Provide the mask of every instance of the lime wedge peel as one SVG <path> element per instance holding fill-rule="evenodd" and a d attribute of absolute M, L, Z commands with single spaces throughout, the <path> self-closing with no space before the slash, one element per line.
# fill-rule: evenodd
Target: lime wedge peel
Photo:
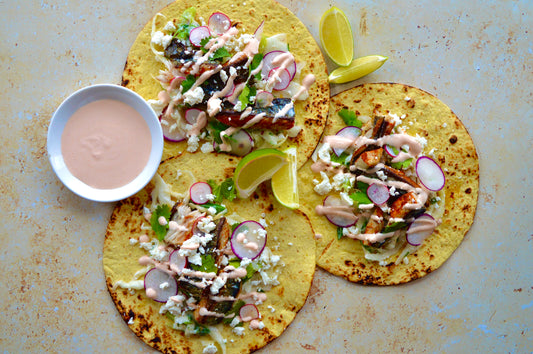
<path fill-rule="evenodd" d="M 290 209 L 295 209 L 299 208 L 299 199 L 297 177 L 297 151 L 296 147 L 292 147 L 284 150 L 288 158 L 289 163 L 281 167 L 273 176 L 271 182 L 272 189 L 274 196 L 279 203 Z"/>
<path fill-rule="evenodd" d="M 279 169 L 288 164 L 288 159 L 285 153 L 272 148 L 266 148 L 253 151 L 245 156 L 239 163 L 235 169 L 234 180 L 238 196 L 241 198 L 246 198 L 250 196 L 261 183 L 271 178 Z"/>
<path fill-rule="evenodd" d="M 353 58 L 354 48 L 354 41 L 351 26 L 346 16 L 343 11 L 334 6 L 333 6 L 322 15 L 319 27 L 319 34 L 322 47 L 330 59 L 336 64 L 340 66 L 346 66 L 350 64 Z"/>
<path fill-rule="evenodd" d="M 328 78 L 330 83 L 340 84 L 359 79 L 373 72 L 381 67 L 389 58 L 384 56 L 378 55 L 370 55 L 368 56 L 360 57 L 353 60 L 349 66 L 337 68 L 330 74 Z"/>

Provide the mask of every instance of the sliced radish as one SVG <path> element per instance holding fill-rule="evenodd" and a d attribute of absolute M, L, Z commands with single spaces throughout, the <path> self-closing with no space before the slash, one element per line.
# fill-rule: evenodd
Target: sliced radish
<path fill-rule="evenodd" d="M 263 108 L 267 107 L 271 105 L 274 98 L 273 94 L 267 91 L 258 91 L 256 95 L 256 102 L 257 106 Z"/>
<path fill-rule="evenodd" d="M 258 257 L 262 252 L 266 244 L 267 238 L 266 230 L 257 222 L 253 221 L 245 221 L 238 225 L 233 232 L 230 241 L 233 253 L 240 259 L 247 258 L 252 260 Z"/>
<path fill-rule="evenodd" d="M 287 52 L 279 50 L 275 50 L 277 51 L 272 51 L 267 53 L 263 58 L 263 63 L 262 70 L 261 72 L 263 77 L 268 77 L 269 74 L 272 69 L 279 66 L 279 64 L 276 65 L 271 62 L 278 56 Z M 286 68 L 288 71 L 290 75 L 290 81 L 293 79 L 296 73 L 297 69 L 296 63 L 294 62 Z"/>
<path fill-rule="evenodd" d="M 198 116 L 203 112 L 202 110 L 195 108 L 190 108 L 186 110 L 185 115 L 185 119 L 189 124 L 194 125 L 197 121 Z"/>
<path fill-rule="evenodd" d="M 181 131 L 178 127 L 172 129 L 173 125 L 176 124 L 176 120 L 175 120 L 171 118 L 166 118 L 164 119 L 166 123 L 164 123 L 162 117 L 161 119 L 161 124 L 164 138 L 168 141 L 175 142 L 177 142 L 182 141 L 186 139 L 186 134 Z"/>
<path fill-rule="evenodd" d="M 171 89 L 175 89 L 179 87 L 181 83 L 185 80 L 185 77 L 179 76 L 175 76 L 177 77 L 173 77 L 169 83 Z"/>
<path fill-rule="evenodd" d="M 166 272 L 163 271 L 156 268 L 153 268 L 147 272 L 144 279 L 144 285 L 145 291 L 147 296 L 155 301 L 164 303 L 167 302 L 168 298 L 172 296 L 177 295 L 178 291 L 178 284 L 175 278 Z"/>
<path fill-rule="evenodd" d="M 367 195 L 372 202 L 377 205 L 381 205 L 388 201 L 388 200 L 390 196 L 388 187 L 385 185 L 376 183 L 372 183 L 367 189 Z"/>
<path fill-rule="evenodd" d="M 211 32 L 219 36 L 226 32 L 231 26 L 231 22 L 230 18 L 226 15 L 220 12 L 215 12 L 209 17 L 208 22 L 208 26 Z"/>
<path fill-rule="evenodd" d="M 269 80 L 272 76 L 276 75 L 277 77 L 275 79 L 274 90 L 281 91 L 285 89 L 289 86 L 291 79 L 289 71 L 280 67 L 278 68 L 273 68 L 270 72 L 268 76 Z"/>
<path fill-rule="evenodd" d="M 324 213 L 327 219 L 333 224 L 339 227 L 348 227 L 353 225 L 357 222 L 358 218 L 350 209 L 350 204 L 346 201 L 342 199 L 335 196 L 330 195 L 325 198 L 323 202 L 323 206 L 326 207 Z"/>
<path fill-rule="evenodd" d="M 260 40 L 263 32 L 264 26 L 265 21 L 263 20 L 254 32 L 254 36 L 255 38 Z"/>
<path fill-rule="evenodd" d="M 440 166 L 432 159 L 426 156 L 423 156 L 417 159 L 416 166 L 416 173 L 420 181 L 428 190 L 433 191 L 439 191 L 444 187 L 445 183 L 445 176 Z"/>
<path fill-rule="evenodd" d="M 336 136 L 347 138 L 355 140 L 361 133 L 361 129 L 357 127 L 353 126 L 348 126 L 343 128 L 336 133 Z M 339 156 L 347 149 L 345 148 L 333 148 L 334 153 L 338 156 Z"/>
<path fill-rule="evenodd" d="M 239 313 L 240 318 L 242 322 L 248 322 L 260 318 L 259 311 L 257 307 L 253 304 L 245 304 L 240 308 Z"/>
<path fill-rule="evenodd" d="M 179 250 L 175 250 L 170 254 L 169 259 L 169 264 L 171 268 L 171 270 L 181 273 L 185 268 L 187 265 L 187 258 L 184 256 L 179 254 Z"/>
<path fill-rule="evenodd" d="M 421 245 L 424 240 L 433 233 L 437 225 L 436 221 L 431 215 L 427 214 L 423 214 L 415 219 L 408 229 L 406 235 L 406 239 L 409 244 L 415 246 Z"/>
<path fill-rule="evenodd" d="M 233 83 L 232 82 L 231 87 L 228 92 L 224 97 L 230 97 L 234 94 L 235 90 L 235 84 Z"/>
<path fill-rule="evenodd" d="M 212 194 L 212 190 L 211 186 L 207 183 L 203 182 L 196 182 L 190 187 L 189 192 L 191 200 L 193 203 L 201 205 L 206 203 L 210 200 L 209 199 Z"/>
<path fill-rule="evenodd" d="M 243 156 L 249 153 L 253 149 L 254 143 L 253 139 L 247 131 L 243 130 L 240 130 L 228 137 L 225 137 L 230 146 L 231 150 L 226 152 L 228 152 L 237 156 Z M 215 150 L 219 150 L 219 144 L 213 141 L 213 146 Z"/>
<path fill-rule="evenodd" d="M 384 149 L 389 156 L 394 157 L 398 156 L 399 152 L 397 151 L 399 150 L 394 147 L 389 145 L 385 145 Z"/>
<path fill-rule="evenodd" d="M 201 47 L 201 41 L 206 38 L 211 37 L 210 29 L 206 26 L 201 26 L 192 29 L 189 34 L 189 39 L 192 44 L 197 47 Z"/>

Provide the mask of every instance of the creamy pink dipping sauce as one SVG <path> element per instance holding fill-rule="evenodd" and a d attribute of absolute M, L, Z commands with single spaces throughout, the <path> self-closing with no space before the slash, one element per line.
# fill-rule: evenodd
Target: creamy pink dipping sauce
<path fill-rule="evenodd" d="M 67 122 L 61 137 L 61 150 L 65 164 L 70 172 L 81 181 L 94 188 L 101 189 L 112 189 L 126 185 L 141 173 L 149 159 L 152 144 L 150 130 L 143 117 L 134 108 L 120 101 L 109 99 L 102 99 L 87 104 L 78 109 Z"/>

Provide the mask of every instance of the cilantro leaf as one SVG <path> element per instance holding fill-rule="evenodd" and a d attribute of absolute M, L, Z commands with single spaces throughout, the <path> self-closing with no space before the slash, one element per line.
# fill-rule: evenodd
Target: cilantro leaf
<path fill-rule="evenodd" d="M 337 227 L 337 239 L 340 240 L 343 236 L 343 228 L 341 227 Z"/>
<path fill-rule="evenodd" d="M 342 154 L 338 156 L 334 153 L 331 154 L 331 161 L 344 165 L 348 166 L 349 164 L 350 163 L 346 161 L 347 157 L 351 155 L 343 151 L 343 153 Z"/>
<path fill-rule="evenodd" d="M 209 121 L 210 133 L 217 144 L 222 144 L 222 140 L 220 136 L 220 133 L 228 128 L 228 126 L 224 124 L 217 120 Z"/>
<path fill-rule="evenodd" d="M 235 301 L 231 310 L 224 315 L 226 315 L 223 321 L 225 324 L 229 324 L 232 322 L 233 318 L 237 316 L 238 315 L 241 308 L 246 303 L 242 300 L 238 300 L 236 301 Z"/>
<path fill-rule="evenodd" d="M 252 103 L 251 101 L 251 97 L 255 97 L 256 95 L 256 88 L 252 86 L 252 87 L 245 85 L 245 86 L 240 95 L 239 96 L 239 101 L 241 102 L 241 106 L 243 110 L 247 106 Z"/>
<path fill-rule="evenodd" d="M 168 222 L 169 218 L 170 220 L 171 211 L 170 207 L 166 204 L 162 204 L 157 206 L 156 210 L 153 212 L 150 220 L 152 229 L 156 234 L 158 240 L 162 241 L 168 230 Z M 166 225 L 162 225 L 159 223 L 159 219 L 162 215 L 167 221 Z"/>
<path fill-rule="evenodd" d="M 256 54 L 255 54 L 250 65 L 250 72 L 254 71 L 259 66 L 263 59 L 263 54 L 259 53 L 258 53 Z M 254 76 L 257 80 L 260 80 L 261 78 L 261 71 Z"/>
<path fill-rule="evenodd" d="M 359 205 L 360 204 L 373 204 L 373 203 L 368 197 L 367 192 L 357 191 L 349 195 L 349 196 L 353 201 Z"/>
<path fill-rule="evenodd" d="M 228 178 L 219 185 L 213 180 L 208 180 L 207 182 L 212 188 L 212 193 L 216 198 L 212 201 L 215 203 L 221 203 L 225 199 L 231 201 L 236 198 L 236 191 L 234 182 L 232 178 Z"/>
<path fill-rule="evenodd" d="M 383 233 L 387 233 L 396 231 L 406 227 L 408 225 L 404 222 L 395 222 L 388 225 L 381 231 Z"/>
<path fill-rule="evenodd" d="M 214 51 L 215 52 L 211 55 L 211 59 L 214 60 L 222 61 L 230 56 L 230 54 L 226 48 L 222 47 Z"/>
<path fill-rule="evenodd" d="M 354 126 L 360 128 L 362 127 L 362 122 L 358 120 L 356 113 L 350 110 L 346 109 L 341 109 L 338 113 L 339 116 L 343 119 L 344 123 L 348 126 Z"/>
<path fill-rule="evenodd" d="M 410 166 L 413 159 L 414 158 L 411 158 L 404 161 L 392 163 L 391 164 L 392 167 L 399 170 L 408 168 Z"/>
<path fill-rule="evenodd" d="M 212 255 L 208 254 L 203 254 L 201 255 L 202 265 L 190 264 L 190 266 L 193 270 L 208 273 L 217 273 L 218 270 L 216 266 L 214 257 Z"/>
<path fill-rule="evenodd" d="M 182 93 L 184 93 L 188 91 L 194 84 L 196 82 L 196 78 L 192 75 L 187 75 L 186 79 L 182 81 L 181 85 L 182 89 Z"/>
<path fill-rule="evenodd" d="M 212 202 L 208 202 L 202 205 L 202 206 L 206 208 L 210 208 L 211 207 L 215 208 L 216 212 L 216 214 L 220 213 L 227 209 L 227 208 L 219 204 L 211 203 Z"/>

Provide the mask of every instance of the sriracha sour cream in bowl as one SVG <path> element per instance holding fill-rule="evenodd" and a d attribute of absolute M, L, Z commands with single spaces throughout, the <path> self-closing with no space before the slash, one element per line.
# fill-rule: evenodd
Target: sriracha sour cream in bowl
<path fill-rule="evenodd" d="M 47 138 L 47 149 L 52 167 L 59 179 L 74 193 L 84 198 L 95 201 L 108 202 L 124 199 L 138 192 L 148 183 L 156 172 L 162 156 L 163 146 L 163 134 L 157 115 L 145 100 L 138 94 L 121 86 L 109 84 L 99 84 L 80 89 L 71 95 L 58 107 L 51 120 Z"/>

